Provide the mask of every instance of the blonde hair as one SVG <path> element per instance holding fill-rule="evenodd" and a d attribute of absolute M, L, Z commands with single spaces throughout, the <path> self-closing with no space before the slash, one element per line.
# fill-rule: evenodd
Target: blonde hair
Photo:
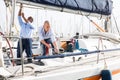
<path fill-rule="evenodd" d="M 43 23 L 45 24 L 46 23 L 50 25 L 48 20 L 47 20 Z"/>

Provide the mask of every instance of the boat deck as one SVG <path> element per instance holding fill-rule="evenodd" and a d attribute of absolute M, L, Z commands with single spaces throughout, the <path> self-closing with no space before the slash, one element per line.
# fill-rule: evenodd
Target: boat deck
<path fill-rule="evenodd" d="M 95 75 L 96 75 L 100 74 L 101 70 L 106 69 L 110 69 L 112 73 L 112 71 L 120 69 L 120 55 L 119 51 L 110 51 L 112 52 L 107 53 L 109 52 L 102 54 L 104 53 L 99 53 L 99 60 L 96 58 L 98 58 L 98 54 L 90 54 L 85 57 L 84 55 L 78 56 L 74 56 L 74 60 L 73 61 L 73 56 L 71 57 L 60 58 L 50 59 L 46 59 L 41 61 L 46 65 L 40 65 L 36 64 L 36 61 L 30 64 L 24 64 L 24 76 L 22 76 L 22 68 L 21 66 L 9 67 L 6 69 L 15 77 L 11 77 L 10 80 L 40 80 L 74 80 L 72 79 L 76 80 L 81 79 Z"/>

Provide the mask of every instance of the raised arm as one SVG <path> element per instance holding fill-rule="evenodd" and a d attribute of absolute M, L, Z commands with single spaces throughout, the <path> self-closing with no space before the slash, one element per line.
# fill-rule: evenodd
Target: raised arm
<path fill-rule="evenodd" d="M 28 22 L 28 21 L 25 17 L 23 12 L 22 11 L 23 6 L 21 2 L 19 12 L 18 11 L 18 16 L 22 16 L 22 17 L 27 24 Z"/>
<path fill-rule="evenodd" d="M 27 24 L 28 22 L 27 18 L 25 18 L 24 13 L 21 13 L 22 17 Z"/>
<path fill-rule="evenodd" d="M 18 11 L 18 16 L 22 16 L 22 7 L 23 7 L 21 2 L 19 12 Z"/>

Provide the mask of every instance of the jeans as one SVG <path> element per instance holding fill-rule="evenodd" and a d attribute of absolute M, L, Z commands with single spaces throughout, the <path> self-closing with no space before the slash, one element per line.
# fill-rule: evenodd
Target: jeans
<path fill-rule="evenodd" d="M 20 49 L 20 40 L 18 41 L 17 50 L 17 58 L 21 58 L 21 55 L 23 52 L 25 50 L 27 57 L 32 57 L 32 39 L 31 38 L 27 39 L 29 38 L 23 38 L 25 39 L 21 39 L 21 45 L 22 49 Z M 21 50 L 23 51 L 20 51 Z M 22 52 L 22 53 L 21 54 L 21 52 Z M 28 58 L 28 60 L 29 60 L 29 59 Z"/>
<path fill-rule="evenodd" d="M 41 56 L 45 56 L 46 54 L 46 49 L 47 47 L 43 44 L 41 42 L 41 46 L 43 51 L 43 55 Z M 46 39 L 44 39 L 45 42 L 52 45 L 51 46 L 53 49 L 54 47 L 50 38 Z"/>

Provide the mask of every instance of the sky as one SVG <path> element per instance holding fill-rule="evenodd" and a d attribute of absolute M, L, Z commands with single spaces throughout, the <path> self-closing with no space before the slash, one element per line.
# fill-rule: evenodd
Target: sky
<path fill-rule="evenodd" d="M 52 11 L 48 10 L 31 8 L 25 7 L 23 10 L 26 17 L 30 16 L 32 15 L 34 19 L 33 25 L 35 26 L 34 35 L 38 34 L 37 33 L 38 27 L 42 26 L 44 21 L 47 20 L 49 20 L 52 27 L 57 35 L 62 36 L 64 35 L 65 37 L 67 36 L 71 37 L 71 36 L 75 35 L 76 32 L 80 32 L 80 34 L 90 33 L 91 32 L 96 31 L 96 29 L 92 23 L 90 23 L 90 21 L 84 16 L 73 14 L 61 12 L 56 11 Z M 2 32 L 7 33 L 9 32 L 9 28 L 11 19 L 11 15 L 10 11 L 12 11 L 8 8 L 6 9 L 5 5 L 4 5 L 2 0 L 0 0 L 1 5 L 0 10 L 0 19 L 3 21 L 0 21 L 0 23 L 2 27 Z M 113 15 L 116 21 L 119 29 L 120 21 L 120 1 L 118 0 L 113 0 L 113 6 L 112 17 Z M 20 29 L 19 22 L 18 24 L 17 16 L 19 8 L 18 4 L 17 6 L 16 4 L 15 14 L 14 27 L 12 27 L 12 32 L 13 30 L 14 34 L 17 34 L 17 36 L 19 32 L 17 32 L 17 30 L 19 31 Z M 91 19 L 97 23 L 98 25 L 102 27 L 103 25 L 103 21 L 105 20 L 101 20 L 98 18 L 91 17 Z M 112 23 L 113 21 L 113 26 L 115 26 L 115 22 L 113 20 Z M 115 30 L 114 30 L 115 32 L 117 31 Z M 8 28 L 5 28 L 6 27 Z"/>

